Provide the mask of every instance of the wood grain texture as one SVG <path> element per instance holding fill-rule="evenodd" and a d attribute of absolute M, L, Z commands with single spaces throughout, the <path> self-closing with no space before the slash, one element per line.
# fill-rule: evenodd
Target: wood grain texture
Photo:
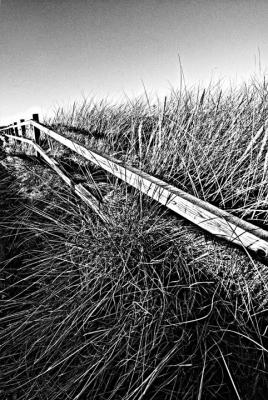
<path fill-rule="evenodd" d="M 50 158 L 43 150 L 40 146 L 36 144 L 33 140 L 21 137 L 16 136 L 16 137 L 12 136 L 13 139 L 26 143 L 32 146 L 35 150 L 49 165 L 62 179 L 65 183 L 71 187 L 78 197 L 80 197 L 85 203 L 91 207 L 96 214 L 106 223 L 110 222 L 108 218 L 104 212 L 103 213 L 102 207 L 99 201 L 81 184 L 76 184 L 67 176 L 63 172 L 58 166 L 56 161 Z M 9 137 L 10 135 L 6 135 Z"/>
<path fill-rule="evenodd" d="M 80 144 L 61 135 L 34 121 L 30 120 L 25 122 L 39 129 L 55 140 L 64 145 L 78 154 L 134 187 L 166 207 L 210 233 L 218 237 L 229 241 L 254 252 L 264 257 L 268 257 L 268 232 L 255 226 L 209 204 L 165 182 L 139 170 L 136 168 L 126 165 L 121 161 L 107 155 L 104 155 L 94 150 L 88 149 Z"/>

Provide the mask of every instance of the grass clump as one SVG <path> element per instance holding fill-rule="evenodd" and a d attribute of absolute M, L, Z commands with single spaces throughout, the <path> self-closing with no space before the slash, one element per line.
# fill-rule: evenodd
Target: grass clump
<path fill-rule="evenodd" d="M 14 243 L 1 272 L 9 271 L 1 302 L 1 365 L 5 366 L 2 372 L 1 385 L 4 395 L 16 393 L 18 399 L 147 399 L 237 398 L 260 398 L 266 389 L 267 379 L 265 368 L 267 361 L 267 345 L 264 331 L 265 313 L 254 304 L 253 299 L 238 291 L 226 290 L 227 278 L 223 280 L 215 274 L 209 261 L 219 246 L 210 241 L 210 249 L 204 240 L 201 248 L 198 233 L 151 201 L 143 199 L 142 208 L 138 193 L 120 185 L 114 191 L 107 210 L 113 222 L 109 227 L 102 223 L 64 187 L 60 189 L 52 184 L 42 199 L 29 200 L 18 198 L 16 204 L 7 201 L 6 216 L 1 218 L 1 228 L 6 237 L 14 237 Z M 15 183 L 11 180 L 7 199 L 14 198 Z M 35 181 L 35 186 L 43 184 L 40 173 Z M 248 263 L 247 257 L 240 252 L 238 256 Z M 229 249 L 234 259 L 236 250 Z"/>
<path fill-rule="evenodd" d="M 1 260 L 0 386 L 3 399 L 55 399 L 137 400 L 154 399 L 264 399 L 268 389 L 267 362 L 267 268 L 242 251 L 216 241 L 123 183 L 101 175 L 98 170 L 55 143 L 51 143 L 54 155 L 70 172 L 82 174 L 90 187 L 96 179 L 101 189 L 97 192 L 111 223 L 105 224 L 46 168 L 40 165 L 28 168 L 28 175 L 7 166 L 0 170 L 0 186 L 3 206 L 0 210 L 0 231 L 5 252 Z M 202 92 L 172 92 L 170 98 L 154 107 L 149 101 L 138 100 L 121 105 L 85 103 L 81 106 L 74 106 L 71 113 L 60 109 L 49 125 L 69 137 L 104 151 L 240 216 L 266 226 L 265 200 L 268 192 L 265 185 L 266 157 L 265 104 L 266 81 L 258 86 L 256 82 L 228 94 L 212 87 Z"/>

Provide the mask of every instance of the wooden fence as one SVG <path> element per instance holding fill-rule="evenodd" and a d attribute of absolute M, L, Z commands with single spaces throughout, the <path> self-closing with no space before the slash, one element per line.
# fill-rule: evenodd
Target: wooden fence
<path fill-rule="evenodd" d="M 84 201 L 97 212 L 102 220 L 109 223 L 109 218 L 102 209 L 97 199 L 84 188 L 82 184 L 75 185 L 61 170 L 57 163 L 47 155 L 40 145 L 40 134 L 44 135 L 60 143 L 106 171 L 130 185 L 211 234 L 240 246 L 255 253 L 259 256 L 268 260 L 268 232 L 252 224 L 238 218 L 173 186 L 121 161 L 92 149 L 86 148 L 77 142 L 69 139 L 59 134 L 39 123 L 38 115 L 34 114 L 32 120 L 25 121 L 21 120 L 0 130 L 0 138 L 4 141 L 14 140 L 24 142 L 33 147 L 38 157 L 42 157 L 65 182 L 74 189 L 75 193 Z M 32 130 L 32 138 L 26 138 L 26 126 Z"/>

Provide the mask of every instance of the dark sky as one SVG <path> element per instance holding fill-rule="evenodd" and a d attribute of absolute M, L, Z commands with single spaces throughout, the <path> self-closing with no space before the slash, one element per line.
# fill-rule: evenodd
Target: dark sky
<path fill-rule="evenodd" d="M 143 91 L 142 80 L 150 93 L 157 93 L 161 97 L 168 93 L 171 86 L 177 88 L 180 81 L 178 53 L 180 54 L 187 85 L 206 84 L 212 79 L 223 78 L 223 84 L 233 81 L 246 79 L 259 70 L 258 54 L 260 50 L 262 68 L 264 72 L 268 63 L 268 1 L 226 0 L 79 0 L 2 0 L 0 8 L 0 48 L 1 70 L 0 85 L 2 97 L 0 104 L 0 123 L 10 118 L 21 117 L 39 107 L 45 111 L 57 104 L 68 103 L 86 96 L 94 96 L 98 98 L 109 97 L 116 100 L 126 93 L 131 97 Z"/>

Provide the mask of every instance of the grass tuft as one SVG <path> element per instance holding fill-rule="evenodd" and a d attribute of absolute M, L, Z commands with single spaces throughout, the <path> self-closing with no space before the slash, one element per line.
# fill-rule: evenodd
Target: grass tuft
<path fill-rule="evenodd" d="M 113 179 L 55 143 L 51 143 L 50 151 L 68 172 L 78 174 L 99 197 L 111 222 L 107 226 L 44 166 L 16 158 L 3 160 L 0 175 L 1 208 L 0 213 L 1 250 L 0 257 L 0 322 L 0 386 L 3 399 L 50 399 L 140 400 L 145 399 L 264 399 L 268 389 L 267 362 L 267 268 L 241 250 L 216 241 L 138 192 Z M 162 103 L 151 104 L 148 97 L 120 105 L 93 102 L 75 103 L 70 111 L 58 110 L 50 126 L 67 136 L 124 160 L 234 214 L 262 225 L 267 226 L 266 131 L 266 83 L 253 83 L 226 94 L 217 88 L 196 91 L 174 92 Z"/>

